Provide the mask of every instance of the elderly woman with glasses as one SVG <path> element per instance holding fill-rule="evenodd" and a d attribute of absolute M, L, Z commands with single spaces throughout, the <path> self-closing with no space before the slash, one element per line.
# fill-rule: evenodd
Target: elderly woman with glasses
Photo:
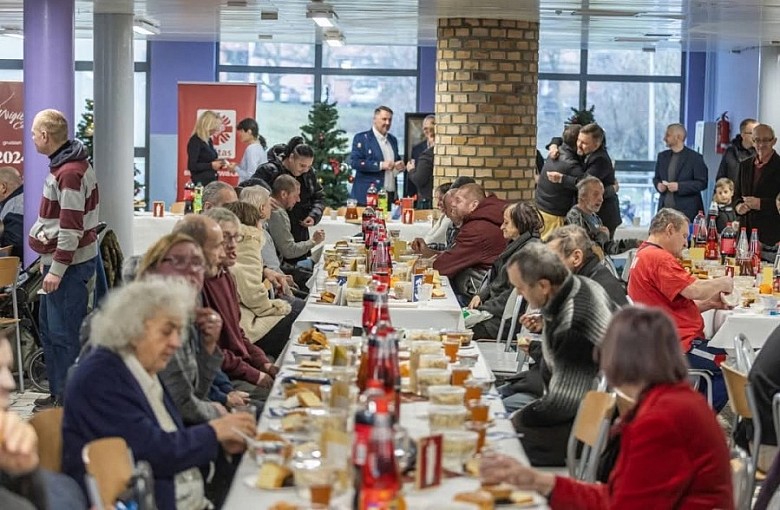
<path fill-rule="evenodd" d="M 224 205 L 226 209 L 234 213 L 241 223 L 239 231 L 242 238 L 238 243 L 236 264 L 230 269 L 236 280 L 241 310 L 241 326 L 249 339 L 260 345 L 268 355 L 278 359 L 289 340 L 293 323 L 303 308 L 303 300 L 294 300 L 294 308 L 287 301 L 269 298 L 268 291 L 263 282 L 263 261 L 261 257 L 261 247 L 266 236 L 261 227 L 261 211 L 256 207 L 242 201 Z"/>
<path fill-rule="evenodd" d="M 176 352 L 164 370 L 160 373 L 160 377 L 186 424 L 198 424 L 225 414 L 225 408 L 221 403 L 208 400 L 215 377 L 220 373 L 223 356 L 217 344 L 222 327 L 222 319 L 214 310 L 201 305 L 199 294 L 196 299 L 195 319 L 187 325 L 188 331 L 187 341 Z M 206 264 L 201 248 L 192 238 L 184 234 L 169 234 L 158 240 L 146 253 L 138 266 L 138 279 L 163 276 L 184 278 L 198 294 L 202 291 Z M 248 393 L 230 390 L 225 396 L 225 404 L 231 407 L 245 405 L 248 401 Z"/>
<path fill-rule="evenodd" d="M 255 418 L 247 413 L 230 414 L 186 428 L 176 407 L 161 383 L 158 375 L 168 364 L 186 339 L 186 326 L 195 315 L 196 289 L 182 279 L 154 278 L 130 283 L 110 294 L 92 321 L 92 341 L 96 348 L 85 357 L 72 373 L 66 388 L 67 405 L 63 422 L 63 470 L 82 484 L 84 479 L 83 447 L 90 442 L 104 437 L 121 437 L 127 442 L 135 459 L 148 461 L 154 474 L 154 485 L 157 507 L 161 510 L 208 508 L 209 503 L 204 496 L 203 476 L 198 468 L 206 466 L 217 457 L 220 446 L 229 453 L 243 452 L 244 445 L 241 434 L 255 434 Z"/>
<path fill-rule="evenodd" d="M 652 509 L 734 509 L 729 454 L 723 432 L 707 402 L 689 385 L 687 364 L 673 323 L 663 311 L 657 309 L 628 307 L 615 314 L 600 346 L 600 367 L 611 385 L 636 403 L 614 428 L 611 434 L 619 439 L 619 452 L 606 484 L 586 483 L 524 466 L 514 459 L 495 453 L 483 454 L 480 470 L 483 483 L 490 484 L 505 482 L 525 490 L 534 490 L 548 497 L 551 510 Z"/>

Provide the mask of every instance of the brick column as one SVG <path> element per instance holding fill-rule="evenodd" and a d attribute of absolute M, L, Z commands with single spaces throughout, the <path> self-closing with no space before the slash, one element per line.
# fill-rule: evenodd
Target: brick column
<path fill-rule="evenodd" d="M 531 199 L 533 195 L 536 145 L 539 23 L 517 20 L 475 19 L 452 18 L 438 20 L 437 53 L 436 117 L 435 180 L 437 185 L 462 175 L 474 177 L 487 190 L 509 200 Z"/>

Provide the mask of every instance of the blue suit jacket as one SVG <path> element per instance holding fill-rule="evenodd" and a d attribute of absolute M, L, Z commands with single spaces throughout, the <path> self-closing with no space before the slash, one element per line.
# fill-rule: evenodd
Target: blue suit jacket
<path fill-rule="evenodd" d="M 361 205 L 365 205 L 366 194 L 371 182 L 377 183 L 378 189 L 384 186 L 384 172 L 380 168 L 381 164 L 384 159 L 380 145 L 374 134 L 373 129 L 355 134 L 350 157 L 350 164 L 355 171 L 355 176 L 351 196 Z M 387 138 L 393 150 L 394 161 L 400 161 L 397 139 L 393 135 L 388 133 Z"/>
<path fill-rule="evenodd" d="M 214 430 L 207 423 L 185 428 L 174 404 L 166 392 L 164 402 L 167 409 L 179 429 L 175 432 L 163 432 L 140 386 L 119 355 L 104 348 L 97 348 L 85 357 L 69 377 L 65 394 L 67 405 L 64 409 L 63 429 L 63 471 L 84 487 L 84 467 L 81 456 L 83 446 L 95 439 L 118 436 L 125 439 L 136 460 L 145 460 L 149 462 L 154 473 L 156 502 L 159 510 L 175 510 L 174 475 L 189 468 L 206 465 L 217 456 L 219 447 Z"/>
<path fill-rule="evenodd" d="M 678 190 L 675 195 L 675 209 L 683 213 L 692 221 L 700 210 L 704 210 L 701 192 L 707 188 L 708 182 L 708 170 L 701 154 L 685 146 L 680 153 L 675 181 L 678 183 Z M 664 180 L 668 180 L 668 169 L 672 154 L 672 150 L 667 150 L 658 154 L 653 181 L 656 190 L 659 183 Z M 660 193 L 659 209 L 665 207 L 665 200 L 668 192 Z"/>

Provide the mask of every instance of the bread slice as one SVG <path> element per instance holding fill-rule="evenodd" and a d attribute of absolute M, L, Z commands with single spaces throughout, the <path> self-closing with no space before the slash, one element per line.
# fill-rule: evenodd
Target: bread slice
<path fill-rule="evenodd" d="M 282 487 L 287 478 L 292 475 L 292 472 L 288 469 L 275 463 L 266 462 L 261 467 L 255 483 L 258 488 L 265 489 L 274 489 Z"/>
<path fill-rule="evenodd" d="M 479 490 L 477 491 L 459 493 L 454 496 L 454 501 L 462 502 L 474 505 L 480 510 L 494 510 L 494 499 L 490 492 Z"/>
<path fill-rule="evenodd" d="M 300 403 L 304 407 L 322 407 L 322 402 L 320 398 L 311 391 L 303 391 L 296 395 Z"/>
<path fill-rule="evenodd" d="M 489 485 L 482 485 L 481 490 L 488 492 L 493 496 L 494 502 L 499 503 L 509 502 L 511 498 L 512 492 L 514 491 L 514 487 L 508 484 L 502 483 L 501 484 Z"/>

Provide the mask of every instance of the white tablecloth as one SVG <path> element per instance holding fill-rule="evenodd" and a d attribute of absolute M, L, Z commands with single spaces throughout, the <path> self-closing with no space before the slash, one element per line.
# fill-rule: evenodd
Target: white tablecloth
<path fill-rule="evenodd" d="M 464 325 L 462 310 L 446 277 L 442 277 L 442 287 L 445 291 L 446 299 L 434 299 L 426 303 L 400 303 L 396 306 L 390 305 L 390 314 L 393 325 L 399 328 L 423 329 L 427 328 L 448 329 L 462 329 Z M 303 310 L 294 323 L 291 337 L 296 338 L 303 331 L 315 323 L 332 323 L 349 322 L 358 327 L 362 324 L 362 307 L 339 306 L 328 304 L 318 304 L 313 296 L 310 296 Z"/>
<path fill-rule="evenodd" d="M 705 336 L 711 338 L 709 345 L 713 347 L 733 349 L 734 345 L 733 340 L 740 333 L 745 334 L 752 346 L 757 349 L 763 347 L 768 337 L 780 324 L 780 316 L 774 316 L 745 312 L 737 310 L 728 311 L 720 310 L 714 313 L 708 311 L 703 315 L 705 322 Z M 707 329 L 708 323 L 710 321 L 711 327 Z M 712 335 L 706 335 L 711 331 Z"/>
<path fill-rule="evenodd" d="M 361 231 L 361 225 L 345 222 L 344 217 L 341 216 L 334 220 L 329 217 L 324 217 L 318 225 L 310 228 L 310 234 L 319 229 L 324 229 L 327 243 L 333 243 L 346 237 L 353 236 Z M 417 237 L 422 237 L 431 229 L 431 224 L 429 221 L 417 222 L 413 224 L 404 224 L 399 221 L 386 221 L 388 230 L 398 229 L 400 232 L 400 239 L 410 241 Z"/>
<path fill-rule="evenodd" d="M 294 487 L 271 491 L 261 490 L 247 486 L 244 482 L 247 478 L 255 479 L 259 468 L 256 462 L 245 456 L 238 469 L 229 494 L 223 507 L 227 510 L 262 510 L 281 500 L 296 504 L 306 503 L 297 496 Z M 444 481 L 443 485 L 437 488 L 418 492 L 410 485 L 406 485 L 404 496 L 409 510 L 438 510 L 447 507 L 455 493 L 478 489 L 479 480 L 471 478 L 453 478 Z M 407 429 L 411 437 L 416 438 L 429 434 L 427 418 L 427 402 L 402 403 L 401 414 L 401 425 Z M 491 442 L 490 436 L 499 433 L 506 433 L 505 437 L 514 433 L 513 424 L 505 418 L 503 405 L 494 392 L 491 396 L 491 414 L 494 418 L 494 426 L 490 428 L 487 441 Z M 518 459 L 527 464 L 528 462 L 519 440 L 514 438 L 495 440 L 501 451 Z M 273 391 L 258 425 L 259 430 L 267 429 L 270 421 L 275 420 L 268 415 L 269 408 L 279 406 L 281 402 L 281 395 L 277 384 Z M 341 510 L 351 509 L 351 495 L 347 493 L 331 500 L 331 508 Z M 282 374 L 287 371 L 284 367 L 293 364 L 292 352 L 296 350 L 308 351 L 307 347 L 291 343 L 283 363 Z M 486 377 L 490 373 L 481 355 L 472 370 L 475 377 Z M 522 507 L 540 510 L 548 507 L 543 504 L 535 507 Z M 477 343 L 472 343 L 474 349 L 478 349 Z"/>
<path fill-rule="evenodd" d="M 183 216 L 177 215 L 173 215 L 167 212 L 164 217 L 153 217 L 151 213 L 142 213 L 136 212 L 133 219 L 133 244 L 132 255 L 143 255 L 150 246 L 160 238 L 165 235 L 170 233 L 173 227 Z"/>

